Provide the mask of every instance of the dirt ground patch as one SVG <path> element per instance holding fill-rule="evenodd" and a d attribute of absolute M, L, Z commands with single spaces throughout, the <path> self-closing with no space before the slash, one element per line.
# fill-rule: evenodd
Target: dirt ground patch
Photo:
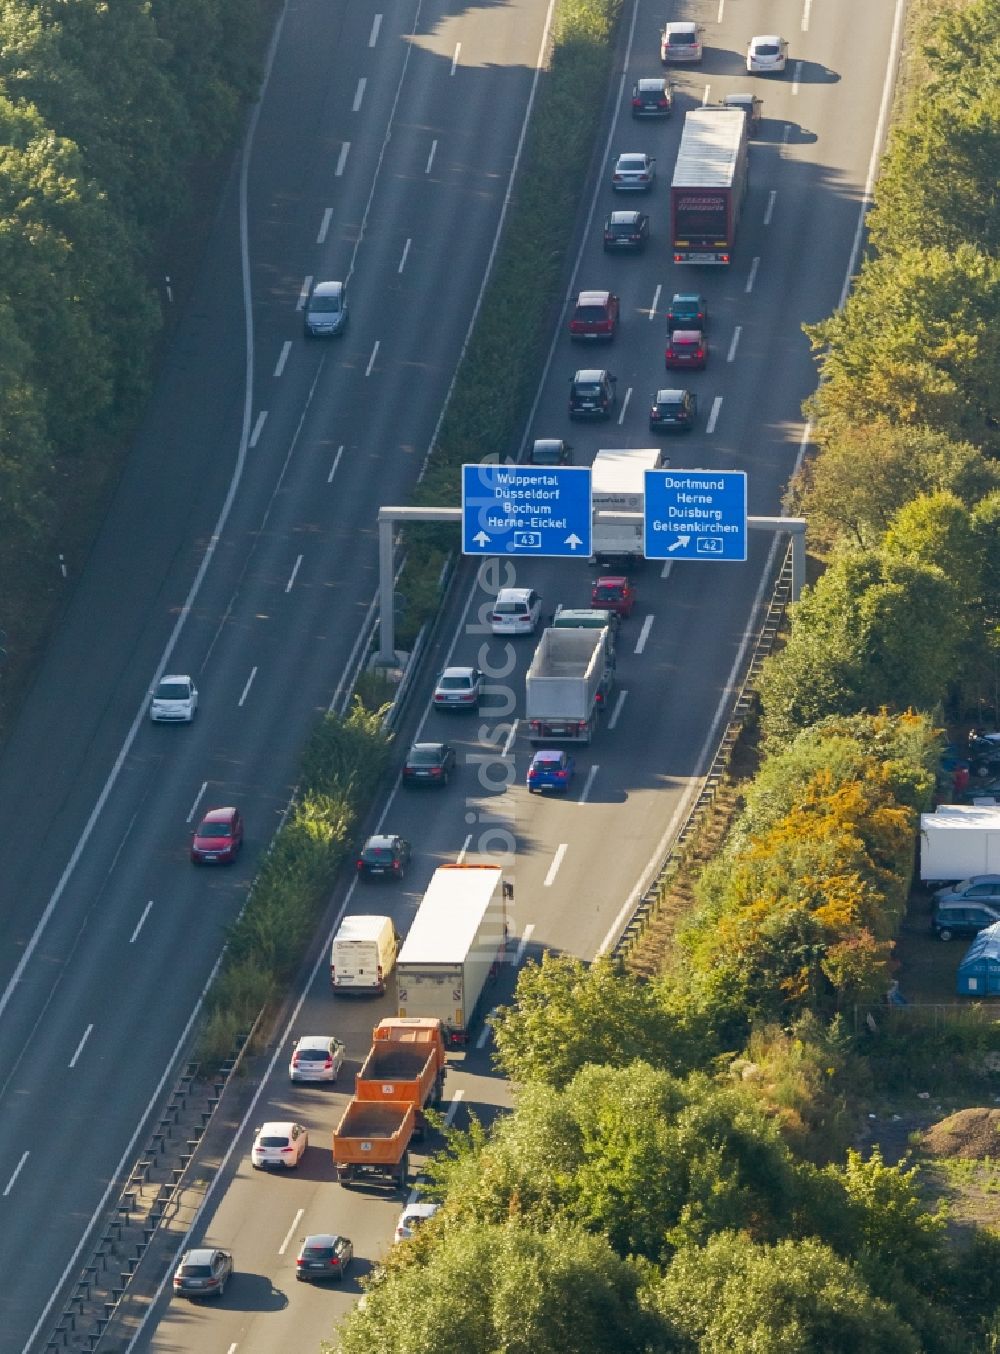
<path fill-rule="evenodd" d="M 920 1137 L 919 1150 L 921 1155 L 934 1158 L 977 1160 L 995 1159 L 1000 1163 L 1000 1109 L 979 1107 L 960 1110 L 928 1128 Z"/>

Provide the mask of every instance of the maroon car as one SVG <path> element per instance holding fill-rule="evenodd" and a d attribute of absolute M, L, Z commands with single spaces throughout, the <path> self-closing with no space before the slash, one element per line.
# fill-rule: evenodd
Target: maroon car
<path fill-rule="evenodd" d="M 230 806 L 209 810 L 204 816 L 193 837 L 190 852 L 192 861 L 199 863 L 229 863 L 235 859 L 243 843 L 244 826 L 242 816 L 237 808 Z"/>
<path fill-rule="evenodd" d="M 706 367 L 707 349 L 702 331 L 690 329 L 676 329 L 669 335 L 665 352 L 665 368 L 683 368 L 700 369 Z"/>

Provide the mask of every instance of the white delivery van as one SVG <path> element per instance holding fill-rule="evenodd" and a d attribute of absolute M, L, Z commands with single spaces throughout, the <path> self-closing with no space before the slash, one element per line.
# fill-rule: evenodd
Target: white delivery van
<path fill-rule="evenodd" d="M 395 964 L 400 941 L 390 917 L 375 915 L 357 915 L 345 917 L 332 942 L 330 965 L 331 981 L 335 993 L 354 994 L 382 994 Z"/>

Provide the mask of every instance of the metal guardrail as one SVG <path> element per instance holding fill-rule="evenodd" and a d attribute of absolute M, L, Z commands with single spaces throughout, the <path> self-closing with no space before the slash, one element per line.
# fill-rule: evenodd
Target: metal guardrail
<path fill-rule="evenodd" d="M 264 1014 L 262 1010 L 232 1058 L 224 1063 L 216 1075 L 201 1079 L 197 1063 L 188 1063 L 167 1098 L 155 1131 L 151 1133 L 106 1221 L 105 1226 L 45 1344 L 46 1354 L 96 1352 L 120 1311 L 134 1275 L 188 1181 L 189 1167 L 229 1084 L 241 1066 Z"/>
<path fill-rule="evenodd" d="M 762 665 L 773 649 L 793 588 L 793 546 L 790 542 L 777 574 L 771 597 L 762 623 L 729 721 L 707 774 L 701 791 L 676 837 L 668 849 L 652 881 L 637 903 L 635 911 L 609 953 L 615 960 L 624 961 L 641 940 L 646 928 L 656 913 L 663 891 L 675 868 L 676 859 L 700 828 L 703 819 L 715 802 L 752 706 Z"/>

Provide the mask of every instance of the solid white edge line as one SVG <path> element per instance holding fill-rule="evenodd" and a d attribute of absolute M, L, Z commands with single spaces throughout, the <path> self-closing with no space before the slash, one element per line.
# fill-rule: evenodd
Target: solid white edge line
<path fill-rule="evenodd" d="M 93 1030 L 93 1023 L 90 1023 L 85 1030 L 73 1055 L 68 1065 L 69 1069 L 74 1069 L 83 1049 Z"/>
<path fill-rule="evenodd" d="M 599 768 L 599 764 L 592 764 L 588 771 L 583 791 L 576 802 L 580 804 L 586 804 Z"/>
<path fill-rule="evenodd" d="M 146 904 L 133 932 L 130 938 L 130 944 L 135 942 L 149 913 L 153 906 L 154 900 L 150 899 Z"/>
<path fill-rule="evenodd" d="M 283 1256 L 286 1251 L 304 1213 L 304 1208 L 300 1207 L 297 1211 L 280 1247 L 278 1251 L 278 1256 Z"/>
<path fill-rule="evenodd" d="M 543 882 L 545 887 L 550 887 L 554 880 L 568 849 L 568 843 L 561 843 L 556 850 L 548 871 Z"/>
<path fill-rule="evenodd" d="M 642 654 L 647 643 L 654 619 L 654 613 L 649 613 L 645 618 L 634 648 L 634 652 L 637 656 Z"/>

